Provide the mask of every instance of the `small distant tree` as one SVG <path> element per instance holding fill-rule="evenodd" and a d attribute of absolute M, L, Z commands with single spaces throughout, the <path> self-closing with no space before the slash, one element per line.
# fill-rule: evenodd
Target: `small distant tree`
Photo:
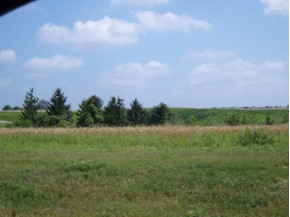
<path fill-rule="evenodd" d="M 11 109 L 14 110 L 21 110 L 22 108 L 18 106 L 15 106 Z"/>
<path fill-rule="evenodd" d="M 37 105 L 38 110 L 46 110 L 47 109 L 49 105 L 49 101 L 43 99 L 39 101 L 38 106 Z"/>
<path fill-rule="evenodd" d="M 49 117 L 55 116 L 59 117 L 62 119 L 66 121 L 71 121 L 72 117 L 71 106 L 70 104 L 66 104 L 67 98 L 68 97 L 65 97 L 63 92 L 62 92 L 60 88 L 57 88 L 54 92 L 47 107 L 46 111 Z"/>
<path fill-rule="evenodd" d="M 108 104 L 104 109 L 104 123 L 110 126 L 122 126 L 127 125 L 128 122 L 127 117 L 126 110 L 124 104 L 124 100 L 118 97 L 119 98 L 113 97 L 111 97 L 111 98 L 108 103 Z"/>
<path fill-rule="evenodd" d="M 195 126 L 199 123 L 198 122 L 195 116 L 191 115 L 188 120 L 188 121 L 191 126 Z"/>
<path fill-rule="evenodd" d="M 165 124 L 167 122 L 171 120 L 172 114 L 169 109 L 167 105 L 163 103 L 161 103 L 157 106 L 154 106 L 152 110 L 151 109 L 150 120 L 150 124 L 157 125 L 161 124 Z"/>
<path fill-rule="evenodd" d="M 77 122 L 77 126 L 80 126 L 84 127 L 96 125 L 102 123 L 104 120 L 104 118 L 101 110 L 103 103 L 102 99 L 94 95 L 86 99 L 85 98 L 79 106 L 80 109 L 78 110 L 77 114 L 78 118 Z"/>
<path fill-rule="evenodd" d="M 12 110 L 12 107 L 9 105 L 5 105 L 2 109 L 3 111 Z"/>
<path fill-rule="evenodd" d="M 33 93 L 34 92 L 33 88 L 29 89 L 29 92 L 26 93 L 24 101 L 23 108 L 22 112 L 20 116 L 21 120 L 27 121 L 31 121 L 32 124 L 35 124 L 36 120 L 37 112 L 38 97 L 35 97 Z"/>
<path fill-rule="evenodd" d="M 139 125 L 146 124 L 148 121 L 148 117 L 147 113 L 144 109 L 143 107 L 136 98 L 130 105 L 131 107 L 127 112 L 129 123 L 135 125 Z"/>

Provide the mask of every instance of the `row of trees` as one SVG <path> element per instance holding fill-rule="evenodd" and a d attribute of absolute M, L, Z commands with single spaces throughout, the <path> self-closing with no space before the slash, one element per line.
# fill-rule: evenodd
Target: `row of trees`
<path fill-rule="evenodd" d="M 140 102 L 136 99 L 130 104 L 130 108 L 126 109 L 124 104 L 124 100 L 119 97 L 112 97 L 104 108 L 104 102 L 100 97 L 93 95 L 88 98 L 83 100 L 79 105 L 79 109 L 76 113 L 76 118 L 74 118 L 71 109 L 71 105 L 67 103 L 67 99 L 59 87 L 54 92 L 50 100 L 46 105 L 45 113 L 38 113 L 39 105 L 39 98 L 34 96 L 34 92 L 33 88 L 26 93 L 22 112 L 20 116 L 20 120 L 17 124 L 20 126 L 71 126 L 75 125 L 79 127 L 85 127 L 101 125 L 116 126 L 139 125 L 158 125 L 173 121 L 175 116 L 170 112 L 168 107 L 166 104 L 162 103 L 156 106 L 150 111 L 145 110 Z"/>

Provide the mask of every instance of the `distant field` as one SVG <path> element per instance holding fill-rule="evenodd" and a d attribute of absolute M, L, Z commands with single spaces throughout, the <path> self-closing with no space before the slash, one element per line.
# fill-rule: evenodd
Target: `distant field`
<path fill-rule="evenodd" d="M 289 203 L 288 199 L 289 153 L 289 125 L 276 125 L 274 126 L 200 127 L 170 126 L 164 127 L 80 128 L 63 129 L 0 128 L 0 216 L 137 216 L 182 216 L 186 217 L 205 216 L 288 216 Z"/>
<path fill-rule="evenodd" d="M 264 124 L 267 116 L 268 116 L 272 119 L 274 124 L 280 124 L 289 122 L 289 109 L 275 109 L 253 110 L 248 110 L 226 109 L 202 109 L 180 108 L 170 108 L 171 111 L 175 113 L 178 120 L 177 123 L 182 124 L 187 124 L 189 117 L 192 115 L 196 117 L 198 121 L 198 125 L 206 126 L 219 125 L 224 125 L 224 120 L 226 116 L 236 115 L 238 117 L 242 124 L 256 124 L 260 125 Z M 20 111 L 0 111 L 0 120 L 10 121 L 14 122 L 19 118 Z M 76 120 L 76 117 L 73 118 Z"/>
<path fill-rule="evenodd" d="M 224 120 L 226 116 L 236 115 L 242 123 L 243 121 L 247 124 L 264 124 L 267 116 L 269 116 L 274 122 L 274 124 L 288 123 L 289 115 L 288 117 L 289 109 L 267 109 L 255 110 L 239 109 L 241 110 L 235 109 L 201 109 L 179 108 L 171 108 L 172 111 L 176 113 L 177 117 L 182 120 L 187 121 L 190 116 L 192 115 L 196 117 L 199 125 L 220 125 L 224 124 Z"/>

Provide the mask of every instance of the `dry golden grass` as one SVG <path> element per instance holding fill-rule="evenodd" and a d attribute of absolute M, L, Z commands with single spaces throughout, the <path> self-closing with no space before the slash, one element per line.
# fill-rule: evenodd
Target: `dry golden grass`
<path fill-rule="evenodd" d="M 83 128 L 0 128 L 0 135 L 13 134 L 17 134 L 21 133 L 26 134 L 48 134 L 71 133 L 90 133 L 94 134 L 105 133 L 126 134 L 131 133 L 149 133 L 153 134 L 155 133 L 160 134 L 192 133 L 215 132 L 236 132 L 243 131 L 247 128 L 252 129 L 260 129 L 274 131 L 274 132 L 281 131 L 286 132 L 284 131 L 289 131 L 289 124 L 280 124 L 282 125 L 261 126 L 257 125 L 237 126 L 207 126 L 203 127 L 199 126 L 194 127 L 186 126 L 175 126 L 171 125 L 163 126 L 153 126 L 147 127 L 149 126 L 127 127 L 105 127 Z"/>

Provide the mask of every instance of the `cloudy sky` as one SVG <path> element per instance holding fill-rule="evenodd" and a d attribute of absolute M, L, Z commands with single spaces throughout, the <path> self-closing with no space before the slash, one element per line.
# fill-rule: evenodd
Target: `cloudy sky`
<path fill-rule="evenodd" d="M 37 96 L 42 99 L 49 99 L 55 88 L 60 87 L 65 93 L 75 110 L 82 99 L 94 94 L 103 98 L 106 103 L 111 96 L 123 97 L 127 106 L 136 96 L 146 108 L 164 102 L 173 107 L 204 107 L 285 105 L 289 103 L 289 0 L 245 0 L 241 1 L 225 0 L 91 0 L 76 1 L 66 0 L 39 0 L 33 3 L 0 17 L 0 104 L 1 109 L 6 103 L 12 106 L 22 105 L 25 93 L 29 88 L 33 87 Z"/>

